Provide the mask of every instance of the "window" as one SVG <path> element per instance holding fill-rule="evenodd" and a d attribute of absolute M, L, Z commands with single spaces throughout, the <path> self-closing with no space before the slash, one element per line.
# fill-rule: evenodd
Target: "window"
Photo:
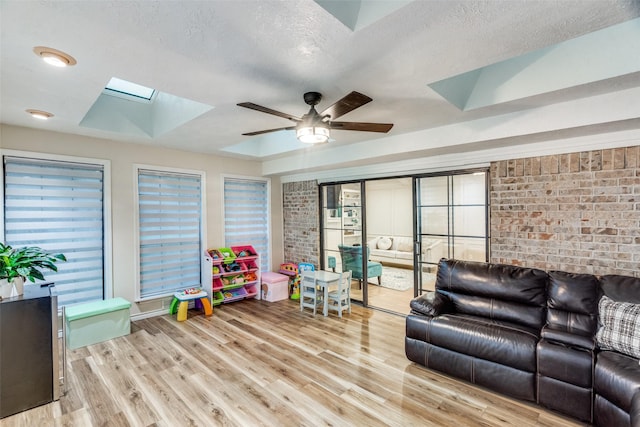
<path fill-rule="evenodd" d="M 270 271 L 269 206 L 269 180 L 224 177 L 224 223 L 225 243 L 226 247 L 249 244 L 260 254 L 261 271 Z"/>
<path fill-rule="evenodd" d="M 202 268 L 201 263 L 203 251 L 203 173 L 155 170 L 137 166 L 138 183 L 137 187 L 138 201 L 139 239 L 139 272 L 138 295 L 141 300 L 170 295 L 177 290 L 201 286 Z"/>
<path fill-rule="evenodd" d="M 63 306 L 76 303 L 104 299 L 106 292 L 106 286 L 110 279 L 105 247 L 105 219 L 109 217 L 104 199 L 105 169 L 108 164 L 101 164 L 10 156 L 4 156 L 4 241 L 13 246 L 38 246 L 55 253 L 64 253 L 68 260 L 57 264 L 58 272 L 45 272 L 46 282 L 55 282 L 59 305 Z"/>

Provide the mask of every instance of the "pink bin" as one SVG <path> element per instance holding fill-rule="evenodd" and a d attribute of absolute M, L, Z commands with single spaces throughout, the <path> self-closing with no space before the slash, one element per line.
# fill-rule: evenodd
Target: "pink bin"
<path fill-rule="evenodd" d="M 261 295 L 264 300 L 272 302 L 283 300 L 288 298 L 288 276 L 273 272 L 266 272 L 261 274 L 262 291 Z"/>

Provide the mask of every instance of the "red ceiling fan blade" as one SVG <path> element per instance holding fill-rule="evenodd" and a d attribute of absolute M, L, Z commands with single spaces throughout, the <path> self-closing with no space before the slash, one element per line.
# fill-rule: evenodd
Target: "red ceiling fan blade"
<path fill-rule="evenodd" d="M 267 133 L 274 132 L 282 130 L 293 130 L 297 127 L 293 126 L 289 126 L 291 127 L 285 127 L 272 129 L 259 131 L 244 133 L 241 135 L 248 136 L 253 136 L 262 134 Z"/>
<path fill-rule="evenodd" d="M 270 114 L 287 119 L 298 123 L 302 119 L 285 113 L 284 113 L 262 106 L 249 102 L 244 102 L 236 105 L 246 108 Z"/>
<path fill-rule="evenodd" d="M 361 131 L 374 132 L 387 133 L 393 126 L 393 124 L 377 123 L 351 122 L 330 122 L 330 128 L 337 130 L 346 130 Z"/>
<path fill-rule="evenodd" d="M 343 115 L 372 101 L 372 98 L 355 91 L 353 91 L 329 107 L 320 114 L 322 117 L 329 115 L 331 120 L 335 120 Z"/>

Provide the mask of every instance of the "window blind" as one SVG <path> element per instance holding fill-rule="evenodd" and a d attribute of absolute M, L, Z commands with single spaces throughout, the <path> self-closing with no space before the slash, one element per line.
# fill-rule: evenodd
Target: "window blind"
<path fill-rule="evenodd" d="M 103 183 L 104 171 L 102 165 L 32 159 L 6 156 L 4 160 L 4 216 L 5 242 L 13 247 L 38 246 L 55 253 L 63 253 L 69 261 L 57 263 L 58 273 L 44 271 L 46 282 L 55 282 L 59 306 L 104 299 L 104 222 Z"/>
<path fill-rule="evenodd" d="M 201 285 L 202 223 L 202 196 L 201 175 L 174 173 L 159 171 L 138 169 L 139 247 L 139 295 L 142 299 L 168 295 L 178 290 Z"/>
<path fill-rule="evenodd" d="M 225 242 L 228 246 L 251 244 L 260 256 L 260 271 L 270 271 L 269 234 L 269 223 L 268 182 L 263 180 L 254 180 L 224 177 L 224 220 Z"/>

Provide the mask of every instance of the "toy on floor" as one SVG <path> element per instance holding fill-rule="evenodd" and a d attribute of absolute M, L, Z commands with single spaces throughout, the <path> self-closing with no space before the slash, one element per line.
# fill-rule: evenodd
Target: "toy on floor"
<path fill-rule="evenodd" d="M 177 310 L 177 321 L 185 321 L 187 318 L 187 313 L 189 301 L 194 300 L 195 302 L 196 308 L 201 307 L 203 310 L 206 316 L 211 316 L 213 311 L 209 298 L 207 293 L 200 288 L 190 288 L 183 291 L 175 292 L 169 310 L 170 315 L 174 314 Z"/>
<path fill-rule="evenodd" d="M 299 299 L 299 284 L 298 269 L 298 265 L 294 263 L 282 263 L 279 269 L 279 273 L 289 276 L 289 294 L 291 299 L 295 300 Z"/>

